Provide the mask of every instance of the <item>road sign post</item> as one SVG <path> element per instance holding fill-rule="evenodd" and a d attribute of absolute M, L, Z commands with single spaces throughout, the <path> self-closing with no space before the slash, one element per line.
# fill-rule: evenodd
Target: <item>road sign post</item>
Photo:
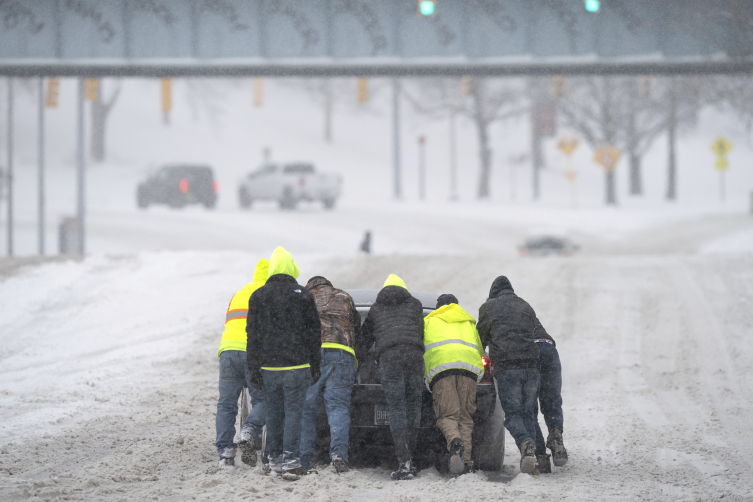
<path fill-rule="evenodd" d="M 567 158 L 567 168 L 564 172 L 564 176 L 569 181 L 570 189 L 571 201 L 573 208 L 577 208 L 577 195 L 575 182 L 579 172 L 572 167 L 572 155 L 579 145 L 579 141 L 577 138 L 570 136 L 562 136 L 557 143 L 557 147 Z"/>

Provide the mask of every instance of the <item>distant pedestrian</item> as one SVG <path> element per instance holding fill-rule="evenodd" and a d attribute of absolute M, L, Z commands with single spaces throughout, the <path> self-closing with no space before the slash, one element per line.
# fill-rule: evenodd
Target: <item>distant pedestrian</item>
<path fill-rule="evenodd" d="M 536 466 L 536 447 L 535 410 L 540 382 L 540 374 L 539 349 L 535 341 L 537 317 L 534 311 L 529 304 L 515 294 L 509 280 L 504 276 L 499 276 L 492 284 L 488 299 L 479 309 L 478 333 L 484 346 L 488 345 L 490 350 L 490 358 L 494 365 L 500 400 L 505 416 L 504 424 L 514 439 L 521 454 L 520 471 L 524 473 L 533 473 Z"/>
<path fill-rule="evenodd" d="M 278 247 L 271 256 L 267 283 L 251 296 L 248 308 L 247 336 L 248 342 L 247 354 L 251 385 L 264 391 L 267 410 L 266 416 L 268 456 L 267 473 L 281 474 L 285 480 L 296 480 L 307 471 L 301 466 L 299 453 L 302 414 L 307 388 L 318 381 L 320 373 L 321 325 L 312 293 L 295 282 L 300 270 L 292 257 L 284 248 Z"/>
<path fill-rule="evenodd" d="M 537 466 L 540 473 L 552 473 L 549 455 L 546 452 L 546 447 L 550 449 L 553 462 L 556 467 L 564 466 L 568 461 L 567 451 L 564 446 L 562 435 L 564 418 L 563 417 L 561 390 L 562 385 L 561 364 L 555 341 L 546 331 L 537 318 L 536 322 L 535 341 L 539 349 L 540 372 L 541 377 L 538 402 L 549 432 L 546 442 L 538 422 L 538 405 L 535 409 L 536 446 Z"/>
<path fill-rule="evenodd" d="M 247 339 L 246 330 L 249 297 L 267 282 L 269 262 L 265 259 L 261 259 L 256 266 L 252 282 L 247 284 L 232 297 L 226 315 L 225 328 L 223 332 L 218 352 L 220 372 L 219 379 L 219 395 L 216 418 L 216 445 L 220 458 L 219 463 L 220 467 L 233 466 L 237 448 L 234 442 L 236 417 L 238 413 L 238 400 L 244 387 L 248 388 L 252 404 L 252 408 L 242 425 L 239 446 L 242 452 L 242 462 L 254 467 L 257 462 L 256 450 L 260 447 L 262 431 L 266 420 L 265 400 L 263 392 L 251 386 L 249 379 L 250 375 L 246 360 Z"/>
<path fill-rule="evenodd" d="M 371 233 L 370 231 L 366 231 L 362 242 L 360 246 L 360 250 L 363 252 L 367 254 L 371 254 Z"/>
<path fill-rule="evenodd" d="M 448 469 L 451 474 L 458 475 L 471 470 L 473 466 L 471 458 L 473 425 L 472 415 L 476 410 L 476 385 L 484 373 L 482 358 L 484 350 L 475 326 L 475 319 L 460 306 L 456 297 L 451 294 L 443 294 L 437 299 L 436 309 L 425 317 L 424 344 L 425 384 L 433 393 L 433 407 L 437 420 L 436 424 L 445 437 L 450 455 Z"/>
<path fill-rule="evenodd" d="M 350 295 L 342 290 L 334 288 L 330 281 L 323 277 L 317 276 L 310 279 L 305 286 L 314 296 L 321 324 L 321 379 L 308 388 L 303 416 L 301 443 L 301 464 L 308 470 L 314 469 L 315 460 L 315 424 L 319 411 L 319 402 L 322 395 L 330 429 L 330 458 L 337 472 L 345 472 L 349 470 L 348 462 L 349 454 L 350 402 L 356 374 L 356 359 L 354 350 L 361 323 L 360 316 Z"/>
<path fill-rule="evenodd" d="M 423 339 L 424 329 L 423 308 L 421 302 L 409 294 L 404 281 L 394 274 L 388 277 L 370 310 L 362 326 L 359 343 L 360 351 L 364 353 L 375 343 L 375 357 L 379 365 L 382 387 L 386 396 L 390 430 L 392 435 L 399 469 L 391 474 L 392 479 L 408 479 L 415 476 L 416 470 L 412 460 L 417 438 L 417 430 L 420 425 L 424 367 L 423 353 L 424 347 Z"/>

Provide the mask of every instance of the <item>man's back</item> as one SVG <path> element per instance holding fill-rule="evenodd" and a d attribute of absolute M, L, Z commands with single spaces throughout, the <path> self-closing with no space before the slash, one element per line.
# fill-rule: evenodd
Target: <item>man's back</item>
<path fill-rule="evenodd" d="M 351 348 L 355 348 L 356 335 L 361 325 L 360 315 L 356 309 L 351 296 L 344 291 L 333 287 L 329 280 L 323 277 L 314 277 L 307 283 L 306 287 L 312 294 L 315 300 L 321 323 L 321 340 L 323 344 L 336 344 Z"/>
<path fill-rule="evenodd" d="M 534 341 L 536 332 L 537 322 L 535 311 L 526 301 L 516 295 L 505 277 L 503 282 L 498 279 L 494 283 L 491 289 L 489 299 L 479 308 L 479 320 L 477 328 L 483 344 L 489 346 L 491 359 L 495 364 L 496 370 L 521 368 L 538 368 L 538 347 Z"/>

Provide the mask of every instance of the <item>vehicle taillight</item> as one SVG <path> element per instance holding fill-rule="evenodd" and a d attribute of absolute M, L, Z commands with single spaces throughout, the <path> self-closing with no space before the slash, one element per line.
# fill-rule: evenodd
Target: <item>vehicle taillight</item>
<path fill-rule="evenodd" d="M 520 253 L 519 251 L 519 256 L 525 256 L 526 254 L 526 253 L 521 251 Z"/>
<path fill-rule="evenodd" d="M 189 188 L 188 180 L 184 178 L 180 180 L 179 185 L 179 191 L 184 194 L 188 192 Z"/>
<path fill-rule="evenodd" d="M 213 185 L 213 191 L 214 193 L 218 193 L 219 191 L 219 183 L 216 181 L 214 181 L 212 187 Z"/>
<path fill-rule="evenodd" d="M 485 368 L 488 365 L 489 361 L 487 357 L 486 356 L 482 356 L 482 363 Z"/>

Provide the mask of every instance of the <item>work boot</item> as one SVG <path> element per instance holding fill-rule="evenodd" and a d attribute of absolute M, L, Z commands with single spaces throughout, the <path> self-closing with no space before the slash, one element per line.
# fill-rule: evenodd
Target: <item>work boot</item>
<path fill-rule="evenodd" d="M 547 440 L 546 445 L 551 451 L 554 465 L 558 467 L 564 466 L 568 460 L 568 455 L 563 443 L 562 432 L 556 428 L 550 432 Z"/>
<path fill-rule="evenodd" d="M 221 451 L 218 465 L 220 468 L 229 467 L 234 467 L 234 460 L 236 453 L 235 448 L 226 448 Z"/>
<path fill-rule="evenodd" d="M 234 467 L 234 458 L 230 457 L 221 457 L 218 464 L 218 467 L 223 468 L 229 468 Z"/>
<path fill-rule="evenodd" d="M 412 464 L 411 459 L 405 462 L 400 464 L 398 470 L 391 473 L 391 479 L 396 480 L 412 479 L 415 477 L 416 473 L 415 467 Z"/>
<path fill-rule="evenodd" d="M 252 467 L 256 466 L 257 462 L 257 455 L 250 432 L 246 433 L 241 433 L 241 440 L 238 445 L 239 449 L 240 449 L 242 454 L 241 456 L 242 462 Z"/>
<path fill-rule="evenodd" d="M 521 453 L 520 468 L 521 473 L 525 473 L 527 474 L 532 473 L 536 467 L 535 442 L 531 440 L 525 440 L 522 444 L 520 449 Z"/>
<path fill-rule="evenodd" d="M 463 460 L 464 444 L 461 438 L 455 438 L 451 441 L 450 448 L 449 471 L 452 476 L 457 476 L 463 473 L 465 466 Z"/>
<path fill-rule="evenodd" d="M 282 474 L 282 455 L 276 457 L 272 457 L 271 454 L 268 458 L 268 463 L 263 466 L 263 470 L 264 474 L 273 476 L 277 476 Z"/>
<path fill-rule="evenodd" d="M 550 455 L 546 454 L 536 456 L 537 462 L 537 468 L 539 473 L 546 474 L 552 474 L 550 459 Z"/>
<path fill-rule="evenodd" d="M 349 467 L 346 461 L 339 455 L 334 455 L 331 460 L 334 467 L 337 473 L 349 472 Z"/>
<path fill-rule="evenodd" d="M 283 469 L 282 473 L 282 477 L 284 480 L 293 481 L 299 480 L 300 478 L 309 473 L 309 470 L 302 466 L 298 466 L 298 467 L 290 469 Z"/>

